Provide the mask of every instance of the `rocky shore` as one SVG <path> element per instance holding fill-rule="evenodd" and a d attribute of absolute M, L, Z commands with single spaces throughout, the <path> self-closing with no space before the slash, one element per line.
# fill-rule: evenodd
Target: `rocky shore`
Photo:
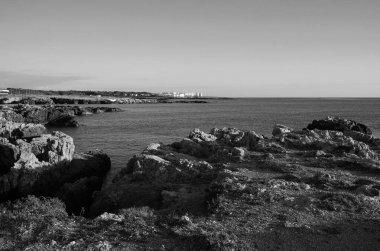
<path fill-rule="evenodd" d="M 80 154 L 74 154 L 75 150 L 75 146 L 72 138 L 61 132 L 46 133 L 46 128 L 40 124 L 31 124 L 17 123 L 0 119 L 0 203 L 10 199 L 16 199 L 27 195 L 46 196 L 54 196 L 63 200 L 66 204 L 70 212 L 77 213 L 83 208 L 87 208 L 92 200 L 92 192 L 96 190 L 100 190 L 104 177 L 110 168 L 111 164 L 108 156 L 100 152 L 92 152 Z M 76 192 L 75 197 L 83 197 L 83 200 L 72 200 L 71 193 Z"/>
<path fill-rule="evenodd" d="M 379 158 L 380 139 L 373 136 L 369 127 L 351 120 L 330 117 L 326 119 L 313 121 L 303 129 L 293 129 L 283 125 L 274 125 L 272 137 L 266 137 L 253 131 L 244 131 L 233 128 L 212 129 L 209 133 L 196 129 L 191 131 L 188 138 L 168 145 L 153 143 L 140 154 L 134 156 L 116 176 L 110 185 L 93 194 L 91 205 L 87 206 L 90 219 L 67 215 L 59 201 L 30 197 L 2 207 L 0 225 L 8 226 L 2 230 L 2 245 L 11 248 L 42 248 L 50 250 L 64 249 L 77 250 L 89 249 L 98 250 L 306 250 L 376 250 L 380 243 L 380 164 Z M 54 164 L 59 159 L 74 162 L 69 136 L 60 134 L 38 135 L 41 126 L 33 130 L 26 125 L 12 125 L 13 130 L 3 128 L 4 139 L 0 151 L 3 157 L 17 151 L 8 149 L 30 149 L 22 145 L 28 144 L 37 161 Z M 72 178 L 68 184 L 54 180 L 59 191 L 48 194 L 69 202 L 74 201 L 75 211 L 66 201 L 66 207 L 73 212 L 78 212 L 78 201 L 83 201 L 76 191 L 83 191 L 83 183 L 92 184 L 92 178 L 85 180 Z M 26 155 L 20 154 L 17 158 L 7 157 L 8 162 L 2 165 L 2 177 L 13 170 L 18 170 L 17 165 Z M 54 138 L 55 148 L 49 145 L 49 154 L 42 154 L 36 142 L 45 142 L 45 138 Z M 38 229 L 30 227 L 41 219 L 37 215 L 44 215 L 47 223 Z M 20 231 L 21 226 L 29 226 L 33 234 Z M 96 173 L 92 164 L 83 173 Z M 23 217 L 26 211 L 33 217 L 33 222 Z M 37 194 L 32 192 L 19 192 L 18 195 Z M 0 181 L 2 187 L 10 186 Z M 17 186 L 15 191 L 25 191 Z M 25 182 L 33 186 L 37 182 Z M 67 148 L 61 148 L 63 141 Z M 55 214 L 49 213 L 53 207 Z M 52 178 L 58 175 L 46 175 Z M 10 237 L 14 232 L 16 237 Z"/>
<path fill-rule="evenodd" d="M 123 111 L 119 108 L 111 107 L 91 107 L 69 106 L 58 106 L 50 105 L 46 106 L 26 105 L 18 105 L 16 106 L 4 106 L 0 107 L 0 118 L 10 121 L 21 123 L 34 123 L 43 124 L 48 126 L 61 127 L 78 127 L 79 124 L 75 118 L 75 116 L 79 116 L 102 113 L 105 112 L 118 112 Z"/>
<path fill-rule="evenodd" d="M 11 96 L 0 98 L 0 104 L 18 104 L 41 105 L 54 105 L 52 104 L 61 105 L 65 105 L 98 104 L 132 104 L 157 103 L 157 99 L 153 99 L 151 98 L 147 99 L 129 98 L 116 98 L 112 97 L 110 98 L 104 97 L 82 96 L 84 97 L 78 96 L 45 96 L 39 95 L 41 96 L 30 96 L 18 95 L 16 96 Z"/>
<path fill-rule="evenodd" d="M 149 97 L 145 98 L 119 97 L 107 97 L 85 96 L 42 96 L 44 95 L 36 96 L 23 96 L 19 95 L 17 96 L 11 96 L 0 98 L 0 104 L 18 104 L 41 105 L 77 105 L 100 104 L 148 104 L 165 103 L 169 104 L 180 103 L 208 103 L 208 101 L 201 99 L 178 99 L 158 97 L 156 98 Z"/>

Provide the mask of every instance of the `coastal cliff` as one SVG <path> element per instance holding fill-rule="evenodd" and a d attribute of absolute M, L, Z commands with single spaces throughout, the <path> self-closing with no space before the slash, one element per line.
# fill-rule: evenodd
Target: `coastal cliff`
<path fill-rule="evenodd" d="M 35 218 L 34 223 L 40 219 L 37 214 L 44 215 L 48 222 L 40 230 L 32 228 L 34 234 L 41 237 L 38 241 L 17 232 L 18 243 L 7 238 L 9 247 L 41 247 L 49 249 L 140 250 L 155 249 L 168 250 L 374 250 L 379 246 L 380 222 L 380 163 L 379 159 L 380 139 L 375 137 L 367 126 L 351 120 L 330 117 L 324 120 L 314 121 L 302 129 L 295 129 L 282 125 L 275 125 L 270 138 L 251 131 L 244 131 L 234 128 L 214 128 L 208 133 L 194 128 L 186 139 L 170 144 L 152 143 L 140 154 L 135 155 L 113 179 L 111 183 L 95 194 L 87 215 L 93 219 L 67 216 L 61 203 L 54 199 L 39 199 L 31 197 L 3 207 L 0 223 L 6 222 L 14 224 L 2 231 L 15 231 L 15 227 L 32 223 L 22 216 L 26 211 Z M 71 201 L 82 200 L 76 196 L 76 189 L 84 183 L 91 184 L 92 179 L 74 181 L 59 191 L 66 191 L 66 195 L 58 197 Z M 52 210 L 56 212 L 56 216 L 51 214 Z"/>

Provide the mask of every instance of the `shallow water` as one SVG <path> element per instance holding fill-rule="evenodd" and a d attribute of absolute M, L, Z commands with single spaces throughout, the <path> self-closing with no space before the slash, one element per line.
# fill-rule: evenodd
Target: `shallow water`
<path fill-rule="evenodd" d="M 261 134 L 270 135 L 274 124 L 279 123 L 298 129 L 302 129 L 314 119 L 320 119 L 330 115 L 339 116 L 352 119 L 368 125 L 373 131 L 375 135 L 380 136 L 380 99 L 250 99 L 213 100 L 207 104 L 144 104 L 110 105 L 122 108 L 124 112 L 92 115 L 77 118 L 82 126 L 78 128 L 61 128 L 57 129 L 73 136 L 77 152 L 82 152 L 94 149 L 102 149 L 112 158 L 112 173 L 125 166 L 127 162 L 133 155 L 141 152 L 149 143 L 156 142 L 170 143 L 176 140 L 186 137 L 191 129 L 198 128 L 207 132 L 214 127 L 235 127 L 240 129 L 253 130 Z"/>

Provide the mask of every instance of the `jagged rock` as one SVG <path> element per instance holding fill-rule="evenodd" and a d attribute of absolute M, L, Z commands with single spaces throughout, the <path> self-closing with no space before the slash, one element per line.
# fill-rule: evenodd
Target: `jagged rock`
<path fill-rule="evenodd" d="M 233 147 L 231 151 L 232 157 L 236 159 L 237 160 L 243 160 L 244 158 L 247 154 L 244 148 L 240 147 Z"/>
<path fill-rule="evenodd" d="M 57 163 L 64 160 L 71 160 L 73 156 L 75 148 L 72 138 L 64 133 L 55 131 L 50 135 L 42 135 L 41 137 L 35 138 L 31 141 L 32 151 L 39 160 L 44 161 L 51 163 Z"/>
<path fill-rule="evenodd" d="M 49 124 L 55 126 L 64 126 L 77 127 L 78 125 L 74 118 L 74 111 L 71 109 L 67 109 L 63 107 L 45 106 L 36 106 L 24 105 L 20 105 L 12 108 L 12 110 L 0 111 L 0 112 L 4 118 L 10 121 L 17 122 L 31 123 L 40 124 Z"/>
<path fill-rule="evenodd" d="M 343 154 L 341 153 L 350 154 L 354 154 L 362 158 L 378 160 L 379 158 L 378 154 L 371 149 L 367 144 L 355 140 L 350 137 L 344 136 L 343 132 L 335 131 L 331 131 L 323 130 L 325 131 L 315 130 L 310 131 L 308 130 L 304 130 L 299 132 L 294 132 L 283 135 L 279 139 L 280 142 L 287 147 L 300 149 L 311 150 L 321 150 L 327 153 L 336 154 Z"/>
<path fill-rule="evenodd" d="M 212 146 L 213 145 L 209 145 L 204 142 L 200 141 L 197 142 L 193 140 L 186 138 L 179 142 L 174 142 L 171 146 L 179 151 L 179 152 L 195 156 L 201 158 L 208 158 L 213 154 L 214 150 Z"/>
<path fill-rule="evenodd" d="M 89 201 L 92 196 L 92 191 L 100 189 L 100 185 L 103 178 L 110 168 L 110 160 L 108 156 L 102 153 L 97 152 L 84 154 L 77 154 L 70 160 L 66 159 L 59 162 L 51 163 L 43 161 L 39 161 L 34 154 L 23 149 L 20 159 L 5 173 L 0 174 L 0 200 L 12 199 L 24 196 L 30 194 L 41 196 L 57 196 L 57 193 L 60 191 L 59 195 L 70 205 L 70 209 L 77 213 L 81 207 L 88 207 L 90 203 Z M 82 203 L 79 200 L 71 201 L 73 193 L 75 191 L 77 198 L 82 198 Z M 29 162 L 35 161 L 34 165 L 27 165 L 27 163 L 19 163 L 24 158 Z M 22 157 L 23 154 L 28 155 L 29 153 L 32 157 Z M 85 201 L 83 198 L 88 198 Z"/>
<path fill-rule="evenodd" d="M 246 131 L 248 132 L 241 131 L 235 128 L 222 128 L 224 129 L 213 128 L 210 133 L 216 137 L 219 144 L 225 144 L 229 146 L 236 147 L 246 147 L 250 149 L 251 149 L 255 148 L 259 141 L 263 139 L 264 138 L 260 135 L 259 135 L 253 131 Z"/>
<path fill-rule="evenodd" d="M 198 129 L 195 129 L 190 132 L 189 137 L 191 139 L 199 139 L 203 141 L 210 142 L 215 141 L 217 139 L 216 136 L 212 135 L 213 134 L 208 134 L 203 132 Z"/>
<path fill-rule="evenodd" d="M 353 131 L 362 133 L 368 135 L 372 135 L 372 131 L 365 125 L 352 120 L 344 119 L 337 117 L 327 117 L 326 119 L 320 120 L 313 120 L 313 122 L 307 126 L 307 129 L 312 130 L 316 129 L 321 130 L 330 130 L 343 132 L 348 131 Z"/>
<path fill-rule="evenodd" d="M 284 134 L 292 132 L 294 130 L 291 128 L 283 125 L 277 124 L 276 124 L 273 129 L 272 134 L 274 136 L 280 136 Z"/>
<path fill-rule="evenodd" d="M 28 187 L 24 184 L 31 184 L 38 174 L 48 166 L 52 166 L 57 165 L 64 161 L 71 161 L 73 156 L 75 147 L 73 143 L 73 139 L 65 134 L 60 132 L 54 132 L 51 134 L 44 134 L 29 141 L 22 139 L 15 139 L 11 136 L 12 141 L 5 139 L 1 140 L 0 147 L 0 173 L 1 177 L 0 188 L 0 195 L 5 195 L 21 187 Z M 19 128 L 20 124 L 10 122 L 14 128 Z M 36 174 L 29 175 L 34 172 Z"/>
<path fill-rule="evenodd" d="M 8 121 L 2 120 L 0 120 L 0 137 L 16 140 L 17 139 L 25 139 L 29 138 L 38 137 L 42 135 L 46 130 L 46 129 L 43 125 L 39 124 L 32 124 L 16 123 Z"/>
<path fill-rule="evenodd" d="M 28 97 L 15 97 L 12 96 L 1 99 L 0 98 L 0 103 L 5 104 L 22 104 L 39 105 L 50 104 L 54 104 L 54 103 L 51 98 L 45 97 L 41 97 L 43 96 L 37 97 L 32 97 L 34 96 Z"/>
<path fill-rule="evenodd" d="M 214 169 L 211 165 L 204 161 L 190 161 L 186 159 L 179 159 L 174 162 L 169 161 L 162 158 L 158 156 L 152 155 L 140 154 L 142 155 L 135 155 L 128 163 L 127 168 L 125 173 L 130 174 L 134 181 L 135 180 L 149 182 L 160 184 L 161 183 L 174 182 L 188 182 L 195 179 L 199 178 L 199 179 L 207 177 L 212 174 Z"/>

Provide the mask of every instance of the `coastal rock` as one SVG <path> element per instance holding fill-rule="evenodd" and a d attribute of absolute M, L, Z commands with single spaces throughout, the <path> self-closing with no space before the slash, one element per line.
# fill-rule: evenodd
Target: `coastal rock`
<path fill-rule="evenodd" d="M 372 131 L 370 130 L 368 126 L 365 125 L 352 120 L 344 119 L 337 117 L 327 117 L 326 119 L 320 120 L 313 120 L 313 122 L 307 126 L 307 129 L 312 130 L 316 129 L 321 130 L 330 130 L 343 132 L 348 131 L 353 131 L 361 133 L 368 135 L 372 135 Z"/>
<path fill-rule="evenodd" d="M 58 107 L 71 110 L 74 112 L 74 115 L 79 116 L 95 114 L 102 113 L 117 112 L 121 112 L 122 110 L 122 109 L 115 107 L 90 107 L 72 106 L 56 106 Z"/>
<path fill-rule="evenodd" d="M 294 130 L 291 128 L 283 125 L 277 124 L 276 124 L 273 129 L 272 134 L 274 136 L 280 136 L 284 134 L 292 132 Z"/>
<path fill-rule="evenodd" d="M 212 135 L 213 134 L 208 134 L 203 132 L 198 129 L 194 129 L 194 130 L 190 132 L 189 137 L 191 139 L 198 139 L 207 142 L 211 142 L 216 140 L 217 139 L 216 136 Z"/>
<path fill-rule="evenodd" d="M 272 138 L 262 137 L 252 132 L 226 128 L 219 130 L 214 129 L 211 133 L 216 139 L 196 129 L 186 140 L 167 145 L 160 143 L 152 143 L 140 154 L 134 156 L 102 190 L 94 192 L 100 188 L 102 178 L 109 159 L 103 154 L 74 155 L 71 162 L 60 162 L 55 168 L 49 165 L 40 169 L 12 169 L 12 175 L 0 175 L 0 188 L 20 184 L 16 189 L 12 190 L 13 195 L 32 190 L 35 195 L 57 196 L 66 203 L 67 211 L 96 218 L 88 219 L 81 217 L 54 217 L 57 212 L 65 213 L 62 206 L 54 207 L 50 200 L 29 199 L 17 204 L 4 204 L 0 221 L 4 239 L 9 242 L 14 241 L 13 232 L 21 239 L 38 226 L 45 227 L 34 236 L 43 236 L 47 243 L 40 241 L 34 247 L 62 249 L 114 248 L 137 249 L 154 249 L 158 247 L 170 250 L 276 250 L 306 250 L 313 249 L 324 250 L 341 249 L 364 250 L 376 250 L 379 233 L 380 189 L 380 164 L 375 143 L 380 139 L 373 136 L 368 143 L 336 130 L 287 130 L 274 134 Z M 4 145 L 24 145 L 26 157 L 30 153 L 28 144 L 39 138 L 10 140 L 3 138 L 0 142 Z M 54 216 L 46 228 L 45 215 Z"/>
<path fill-rule="evenodd" d="M 38 123 L 56 127 L 78 127 L 79 125 L 74 116 L 79 116 L 102 113 L 105 112 L 118 112 L 123 111 L 119 108 L 113 107 L 90 107 L 68 106 L 41 106 L 21 105 L 11 107 L 2 107 L 0 110 L 0 117 L 8 121 L 23 123 Z"/>
<path fill-rule="evenodd" d="M 170 161 L 154 155 L 147 155 L 143 154 L 134 156 L 128 163 L 125 173 L 130 174 L 133 180 L 162 184 L 170 182 L 173 183 L 189 182 L 195 179 L 201 179 L 213 174 L 213 168 L 210 164 L 204 161 L 192 161 L 185 159 L 177 159 Z"/>
<path fill-rule="evenodd" d="M 32 147 L 32 152 L 37 156 L 39 160 L 55 164 L 65 160 L 71 160 L 73 156 L 75 147 L 74 148 L 74 143 L 72 138 L 64 133 L 56 131 L 49 135 L 43 135 L 40 137 L 33 139 L 30 143 Z"/>
<path fill-rule="evenodd" d="M 50 105 L 55 103 L 50 98 L 41 96 L 36 97 L 36 96 L 25 97 L 19 96 L 11 96 L 7 97 L 0 99 L 0 103 L 3 104 L 21 104 L 40 105 Z"/>
<path fill-rule="evenodd" d="M 212 148 L 212 144 L 211 146 L 205 142 L 200 141 L 198 140 L 194 140 L 196 141 L 186 138 L 179 142 L 174 142 L 171 146 L 176 149 L 177 149 L 177 151 L 182 153 L 192 155 L 201 158 L 209 158 L 214 153 L 214 149 Z"/>
<path fill-rule="evenodd" d="M 48 126 L 63 127 L 79 127 L 79 123 L 75 120 L 73 116 L 71 115 L 64 114 L 51 120 L 47 123 Z"/>
<path fill-rule="evenodd" d="M 178 152 L 170 146 L 161 146 L 161 144 L 152 144 L 140 154 L 135 155 L 113 180 L 111 184 L 103 191 L 96 196 L 94 202 L 90 208 L 90 216 L 96 216 L 106 210 L 111 211 L 120 208 L 134 206 L 149 206 L 155 208 L 162 208 L 164 203 L 162 195 L 167 188 L 172 186 L 174 193 L 191 184 L 206 184 L 212 180 L 216 172 L 216 168 L 208 162 L 200 160 L 192 159 L 187 155 Z M 204 197 L 204 187 L 200 190 L 191 194 L 188 192 L 180 192 L 178 203 L 186 203 L 193 198 L 197 197 L 197 205 L 201 208 L 201 201 L 198 196 Z"/>
<path fill-rule="evenodd" d="M 72 110 L 68 109 L 51 106 L 36 106 L 24 105 L 14 106 L 11 110 L 1 110 L 0 112 L 2 117 L 9 121 L 18 122 L 30 123 L 41 124 L 49 124 L 55 126 L 64 126 L 77 127 L 78 125 L 74 118 L 74 113 Z"/>
<path fill-rule="evenodd" d="M 16 140 L 17 139 L 24 139 L 38 137 L 42 135 L 46 130 L 46 129 L 43 125 L 39 124 L 32 124 L 16 123 L 4 120 L 5 119 L 0 119 L 0 137 Z"/>
<path fill-rule="evenodd" d="M 11 122 L 6 122 L 2 131 L 3 138 L 0 138 L 0 173 L 2 182 L 0 182 L 0 194 L 5 196 L 9 193 L 18 188 L 23 187 L 27 184 L 33 183 L 31 181 L 35 175 L 30 175 L 30 172 L 38 173 L 43 170 L 48 166 L 52 166 L 57 165 L 65 161 L 71 161 L 73 156 L 75 147 L 72 138 L 65 134 L 60 132 L 54 132 L 51 134 L 40 134 L 40 130 L 29 130 L 35 126 L 40 129 L 44 129 L 43 125 L 28 125 Z"/>
<path fill-rule="evenodd" d="M 37 158 L 32 149 L 30 144 L 26 142 L 18 142 L 16 158 L 8 160 L 8 167 L 6 171 L 2 168 L 0 175 L 0 200 L 13 199 L 28 195 L 47 196 L 57 196 L 63 200 L 67 205 L 70 212 L 79 213 L 82 208 L 87 208 L 90 204 L 92 200 L 92 194 L 95 190 L 99 190 L 102 184 L 104 176 L 110 170 L 110 160 L 108 156 L 102 153 L 94 152 L 73 155 L 71 149 L 68 156 L 64 156 L 64 148 L 59 141 L 53 138 L 53 142 L 48 140 L 48 145 L 44 147 L 50 150 L 44 160 Z M 0 147 L 0 154 L 4 153 L 4 149 Z M 57 151 L 53 153 L 52 148 Z M 69 143 L 66 147 L 70 146 Z"/>
<path fill-rule="evenodd" d="M 341 131 L 315 130 L 310 131 L 308 130 L 302 130 L 304 131 L 290 133 L 283 135 L 277 140 L 283 145 L 289 148 L 293 148 L 309 150 L 319 150 L 336 155 L 349 154 L 353 154 L 358 156 L 362 158 L 378 160 L 379 158 L 378 154 L 370 148 L 370 146 L 362 142 L 358 141 L 346 136 Z"/>
<path fill-rule="evenodd" d="M 259 141 L 263 139 L 263 137 L 255 132 L 253 131 L 242 131 L 235 128 L 222 128 L 224 129 L 213 128 L 210 133 L 211 134 L 215 136 L 216 136 L 218 144 L 222 144 L 233 147 L 245 147 L 249 149 L 251 149 L 255 148 Z"/>
<path fill-rule="evenodd" d="M 31 96 L 31 97 L 22 98 L 22 99 L 14 103 L 24 104 L 35 105 L 52 105 L 54 104 L 53 100 L 48 97 L 38 96 L 40 97 L 35 97 Z"/>

